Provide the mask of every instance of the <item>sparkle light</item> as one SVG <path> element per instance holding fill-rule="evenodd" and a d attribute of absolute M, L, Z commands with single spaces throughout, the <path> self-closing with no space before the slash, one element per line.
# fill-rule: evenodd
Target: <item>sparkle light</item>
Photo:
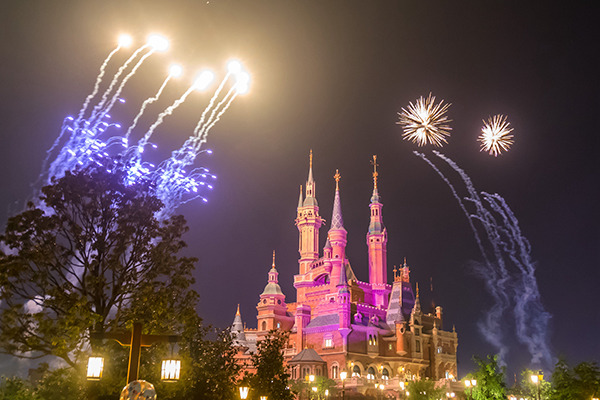
<path fill-rule="evenodd" d="M 228 62 L 227 67 L 229 73 L 236 75 L 242 72 L 242 67 L 241 63 L 237 60 L 232 60 Z"/>
<path fill-rule="evenodd" d="M 168 40 L 164 37 L 160 35 L 154 34 L 148 36 L 147 44 L 157 51 L 162 52 L 167 50 L 169 46 L 169 44 Z"/>
<path fill-rule="evenodd" d="M 172 77 L 177 78 L 181 76 L 183 72 L 183 68 L 179 65 L 177 64 L 173 64 L 175 65 L 170 66 L 169 71 L 169 75 Z"/>
<path fill-rule="evenodd" d="M 119 36 L 118 40 L 118 44 L 120 47 L 124 47 L 126 48 L 132 45 L 133 40 L 131 36 L 127 34 L 123 34 Z"/>
<path fill-rule="evenodd" d="M 512 132 L 514 128 L 511 128 L 506 116 L 500 115 L 495 115 L 492 117 L 488 118 L 488 121 L 483 121 L 484 125 L 482 128 L 482 132 L 478 139 L 481 143 L 481 151 L 486 151 L 491 155 L 498 156 L 503 151 L 507 151 L 514 142 Z"/>
<path fill-rule="evenodd" d="M 447 143 L 446 137 L 450 136 L 450 128 L 447 124 L 452 121 L 447 118 L 446 113 L 450 105 L 449 103 L 444 104 L 443 100 L 436 104 L 435 97 L 430 93 L 426 99 L 421 96 L 414 104 L 411 101 L 407 109 L 403 108 L 401 113 L 398 113 L 400 117 L 398 124 L 402 125 L 404 133 L 403 138 L 421 146 L 428 144 L 432 144 L 439 147 L 443 146 L 443 143 Z"/>
<path fill-rule="evenodd" d="M 214 74 L 210 71 L 206 70 L 201 72 L 196 80 L 193 85 L 196 90 L 203 90 L 207 88 L 213 80 L 214 78 Z"/>

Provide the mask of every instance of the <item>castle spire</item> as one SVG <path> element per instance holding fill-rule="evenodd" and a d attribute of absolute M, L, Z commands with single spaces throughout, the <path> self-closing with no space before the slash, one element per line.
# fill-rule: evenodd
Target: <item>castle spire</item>
<path fill-rule="evenodd" d="M 340 195 L 339 190 L 339 181 L 341 176 L 336 168 L 336 173 L 334 176 L 336 183 L 336 189 L 335 193 L 333 210 L 331 226 L 330 230 L 337 229 L 344 230 L 343 221 L 341 207 Z"/>
<path fill-rule="evenodd" d="M 370 221 L 366 238 L 369 254 L 369 283 L 371 284 L 373 296 L 375 300 L 375 304 L 380 307 L 387 307 L 389 298 L 389 288 L 387 288 L 387 231 L 383 224 L 382 211 L 383 204 L 380 201 L 378 190 L 378 185 L 377 156 L 373 155 L 371 163 L 373 166 L 373 191 L 370 204 Z"/>
<path fill-rule="evenodd" d="M 273 256 L 272 267 L 274 270 L 275 266 L 275 250 L 273 250 Z"/>
<path fill-rule="evenodd" d="M 240 315 L 240 310 L 239 306 L 240 306 L 238 302 L 237 307 L 236 316 L 240 316 L 241 314 Z"/>
<path fill-rule="evenodd" d="M 316 199 L 315 186 L 315 182 L 313 176 L 312 163 L 313 165 L 313 154 L 311 148 L 309 156 L 309 169 L 308 178 L 306 184 L 306 197 L 303 203 L 303 206 L 317 206 L 318 204 Z"/>
<path fill-rule="evenodd" d="M 300 185 L 300 191 L 298 204 L 298 208 L 301 208 L 303 205 L 303 200 L 302 189 L 302 185 Z"/>
<path fill-rule="evenodd" d="M 372 164 L 374 169 L 372 174 L 373 178 L 373 191 L 371 199 L 371 203 L 378 203 L 379 201 L 378 187 L 377 186 L 378 180 L 378 176 L 377 167 L 379 166 L 377 163 L 377 155 L 372 155 L 373 159 L 370 164 Z"/>

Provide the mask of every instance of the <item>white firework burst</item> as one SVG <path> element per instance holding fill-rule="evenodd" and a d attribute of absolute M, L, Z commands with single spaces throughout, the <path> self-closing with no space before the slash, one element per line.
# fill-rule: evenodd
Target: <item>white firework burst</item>
<path fill-rule="evenodd" d="M 480 151 L 486 151 L 491 155 L 498 156 L 503 151 L 507 151 L 514 142 L 513 139 L 514 135 L 511 134 L 514 128 L 511 128 L 506 116 L 500 115 L 496 115 L 487 119 L 488 121 L 483 121 L 484 125 L 482 128 L 482 132 L 478 139 L 481 143 L 481 147 Z"/>
<path fill-rule="evenodd" d="M 410 101 L 407 109 L 403 108 L 401 113 L 398 113 L 400 117 L 398 124 L 402 125 L 404 133 L 402 135 L 405 140 L 409 140 L 421 146 L 428 144 L 428 143 L 440 147 L 447 142 L 446 137 L 449 137 L 451 128 L 447 124 L 452 121 L 446 116 L 446 112 L 451 104 L 449 103 L 444 104 L 443 100 L 436 104 L 435 97 L 430 93 L 426 99 L 421 96 L 414 104 Z"/>

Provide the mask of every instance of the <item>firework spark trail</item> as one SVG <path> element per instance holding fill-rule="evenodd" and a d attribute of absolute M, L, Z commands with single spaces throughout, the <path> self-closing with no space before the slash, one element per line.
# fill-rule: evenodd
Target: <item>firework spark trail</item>
<path fill-rule="evenodd" d="M 507 352 L 503 337 L 501 321 L 509 302 L 507 297 L 503 288 L 493 283 L 498 282 L 506 282 L 500 276 L 489 259 L 482 242 L 478 231 L 473 223 L 473 216 L 467 209 L 461 198 L 452 184 L 433 162 L 432 162 L 422 153 L 414 151 L 413 153 L 421 158 L 430 165 L 433 169 L 449 187 L 453 195 L 467 219 L 468 224 L 471 228 L 480 251 L 485 261 L 484 265 L 477 263 L 476 270 L 481 277 L 483 277 L 488 291 L 494 300 L 494 304 L 484 317 L 484 321 L 479 323 L 478 325 L 484 337 L 489 343 L 495 347 L 501 363 L 504 364 Z M 466 200 L 472 201 L 470 198 Z"/>
<path fill-rule="evenodd" d="M 121 46 L 119 45 L 110 53 L 101 65 L 99 73 L 97 77 L 92 91 L 86 98 L 83 105 L 78 114 L 77 121 L 81 121 L 86 110 L 90 102 L 95 96 L 98 93 L 101 81 L 105 74 L 106 68 L 115 53 L 116 53 L 120 50 Z"/>
<path fill-rule="evenodd" d="M 521 274 L 519 275 L 520 281 L 515 284 L 514 293 L 515 308 L 514 313 L 516 321 L 517 336 L 521 342 L 525 344 L 532 357 L 532 363 L 549 368 L 555 363 L 549 344 L 548 329 L 551 316 L 543 307 L 535 274 L 535 266 L 531 258 L 531 247 L 528 241 L 522 234 L 516 217 L 504 199 L 497 194 L 491 194 L 483 192 L 483 196 L 495 212 L 502 217 L 504 223 L 506 235 L 504 239 L 504 245 L 507 255 L 519 270 Z"/>
<path fill-rule="evenodd" d="M 122 65 L 114 76 L 108 87 L 103 94 L 99 102 L 93 109 L 91 113 L 90 119 L 91 121 L 95 120 L 98 111 L 101 110 L 108 99 L 108 96 L 114 87 L 117 83 L 120 77 L 132 61 L 144 50 L 148 49 L 149 45 L 145 44 L 136 50 Z"/>
<path fill-rule="evenodd" d="M 151 50 L 140 58 L 140 59 L 135 65 L 129 73 L 123 79 L 114 94 L 111 98 L 108 104 L 99 114 L 96 122 L 93 127 L 95 129 L 102 120 L 107 113 L 111 110 L 121 93 L 124 87 L 132 76 L 135 74 L 144 61 L 154 53 L 154 50 Z"/>
<path fill-rule="evenodd" d="M 208 105 L 203 112 L 199 121 L 193 132 L 193 136 L 197 136 L 203 125 L 206 115 L 212 108 L 216 100 L 220 94 L 230 75 L 229 71 L 221 82 L 214 94 L 210 100 Z"/>
<path fill-rule="evenodd" d="M 147 106 L 157 101 L 161 95 L 164 89 L 173 75 L 169 74 L 160 87 L 154 96 L 149 98 L 144 101 L 138 113 L 134 118 L 132 123 L 124 136 L 125 141 L 128 142 L 128 139 L 132 131 L 136 126 L 140 118 L 143 114 Z"/>
<path fill-rule="evenodd" d="M 233 87 L 227 95 L 230 96 L 228 101 L 225 104 L 221 111 L 217 114 L 215 118 L 210 121 L 210 124 L 207 125 L 205 129 L 203 129 L 199 144 L 206 142 L 209 131 L 219 121 L 221 117 L 229 107 L 233 101 L 237 96 L 237 90 L 236 92 Z M 225 96 L 224 103 L 227 98 Z"/>

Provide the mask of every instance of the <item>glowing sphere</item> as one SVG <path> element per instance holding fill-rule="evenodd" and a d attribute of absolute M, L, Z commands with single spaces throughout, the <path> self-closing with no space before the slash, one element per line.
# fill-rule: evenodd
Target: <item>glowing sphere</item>
<path fill-rule="evenodd" d="M 198 90 L 203 90 L 207 88 L 209 84 L 213 81 L 214 77 L 214 75 L 211 71 L 205 70 L 207 71 L 202 71 L 199 76 L 194 83 L 194 88 Z"/>
<path fill-rule="evenodd" d="M 232 60 L 227 63 L 228 72 L 235 75 L 236 75 L 242 72 L 242 67 L 241 63 L 237 60 Z"/>
<path fill-rule="evenodd" d="M 123 388 L 120 396 L 120 400 L 156 400 L 156 392 L 153 385 L 149 382 L 142 380 L 137 380 L 131 382 Z"/>
<path fill-rule="evenodd" d="M 126 34 L 123 34 L 119 36 L 118 41 L 118 45 L 121 47 L 128 47 L 132 44 L 133 40 L 131 36 Z"/>
<path fill-rule="evenodd" d="M 169 70 L 169 75 L 176 78 L 181 76 L 183 72 L 182 66 L 175 64 L 171 66 Z"/>
<path fill-rule="evenodd" d="M 148 41 L 147 42 L 154 50 L 159 51 L 165 51 L 169 48 L 169 44 L 168 40 L 164 37 L 159 35 L 153 34 L 148 37 Z"/>
<path fill-rule="evenodd" d="M 248 92 L 249 90 L 250 77 L 248 73 L 244 72 L 240 72 L 242 73 L 238 74 L 237 81 L 235 85 L 236 90 L 238 94 L 244 94 Z"/>

